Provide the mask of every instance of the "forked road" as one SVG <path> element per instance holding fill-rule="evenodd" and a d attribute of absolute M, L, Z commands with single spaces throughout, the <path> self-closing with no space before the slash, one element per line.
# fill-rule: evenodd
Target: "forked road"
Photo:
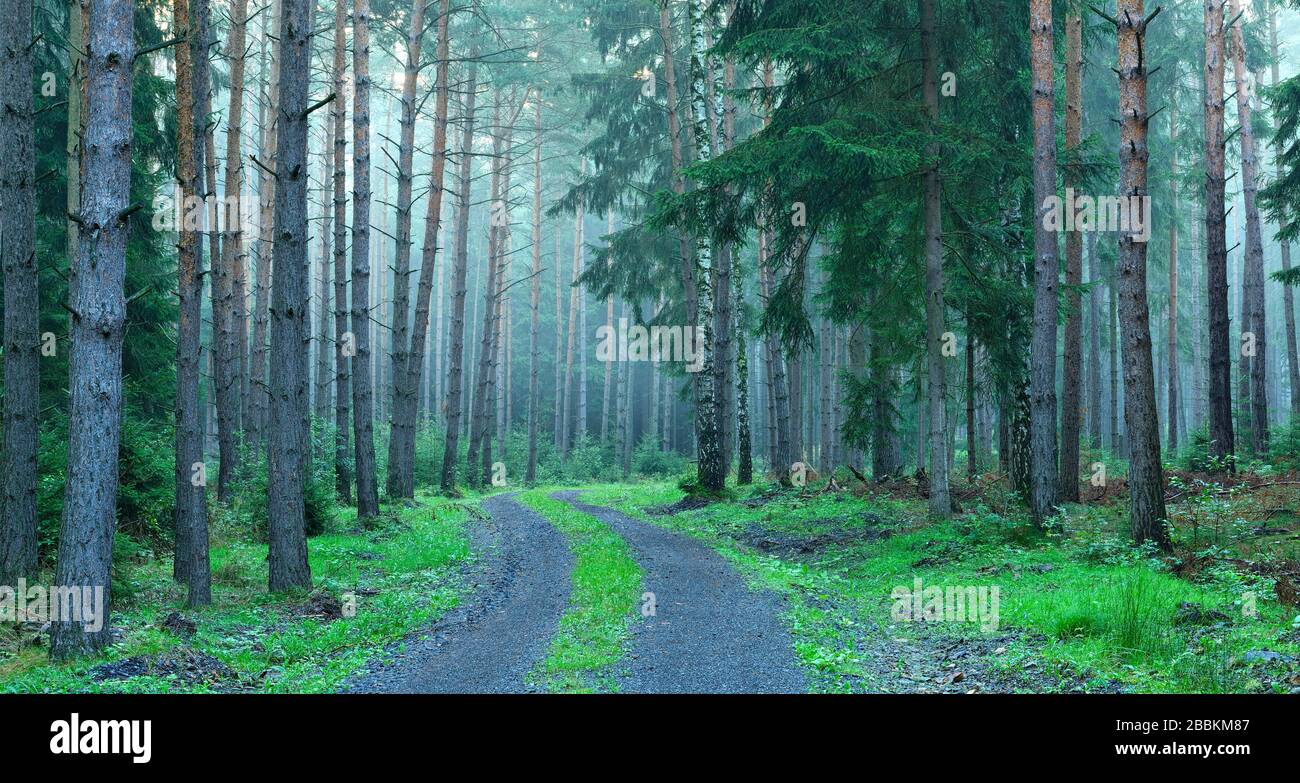
<path fill-rule="evenodd" d="M 492 518 L 483 541 L 475 541 L 483 560 L 471 577 L 479 586 L 463 603 L 419 637 L 407 641 L 406 650 L 387 667 L 373 669 L 350 683 L 347 692 L 376 693 L 522 693 L 530 690 L 524 679 L 545 654 L 569 599 L 573 559 L 563 535 L 538 514 L 518 503 L 511 495 L 497 495 L 482 504 Z"/>
<path fill-rule="evenodd" d="M 631 658 L 621 663 L 620 691 L 630 693 L 805 693 L 805 679 L 795 660 L 792 639 L 780 620 L 781 604 L 775 594 L 753 592 L 721 556 L 699 542 L 609 509 L 582 503 L 577 492 L 564 492 L 554 495 L 607 524 L 627 541 L 645 572 L 644 590 L 653 594 L 654 614 L 635 621 Z"/>
<path fill-rule="evenodd" d="M 653 595 L 654 612 L 637 614 L 630 653 L 614 667 L 620 693 L 768 693 L 805 692 L 805 685 L 789 635 L 780 620 L 781 605 L 775 594 L 751 592 L 740 577 L 718 554 L 698 542 L 608 509 L 580 503 L 577 492 L 556 493 L 556 497 L 599 519 L 625 538 L 645 573 L 643 590 Z M 498 495 L 483 503 L 492 520 L 486 531 L 491 540 L 475 542 L 484 555 L 472 577 L 479 585 L 463 604 L 420 636 L 407 641 L 405 650 L 388 665 L 376 667 L 352 680 L 345 691 L 380 693 L 527 693 L 526 675 L 545 657 L 569 598 L 573 558 L 562 534 L 536 513 L 508 495 Z"/>

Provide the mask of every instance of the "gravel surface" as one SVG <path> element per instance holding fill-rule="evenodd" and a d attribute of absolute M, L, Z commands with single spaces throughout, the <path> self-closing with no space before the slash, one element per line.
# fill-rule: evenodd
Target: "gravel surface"
<path fill-rule="evenodd" d="M 496 495 L 482 504 L 492 520 L 475 531 L 475 550 L 481 558 L 467 578 L 475 588 L 463 603 L 429 629 L 405 640 L 406 651 L 390 650 L 395 657 L 386 667 L 380 664 L 350 682 L 343 691 L 361 693 L 521 693 L 533 691 L 524 681 L 526 674 L 545 656 L 569 597 L 573 559 L 563 535 L 539 515 L 518 503 L 511 495 Z"/>
<path fill-rule="evenodd" d="M 637 618 L 633 626 L 635 634 L 631 656 L 620 664 L 619 691 L 628 693 L 806 693 L 806 682 L 796 660 L 790 635 L 780 620 L 781 602 L 775 594 L 751 591 L 742 579 L 719 554 L 699 542 L 606 508 L 580 503 L 577 492 L 561 492 L 554 496 L 598 518 L 626 539 L 645 572 L 644 590 L 655 595 L 655 615 Z"/>

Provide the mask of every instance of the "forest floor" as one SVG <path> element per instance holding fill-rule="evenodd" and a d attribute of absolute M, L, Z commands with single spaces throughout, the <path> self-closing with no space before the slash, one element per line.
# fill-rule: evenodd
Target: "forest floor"
<path fill-rule="evenodd" d="M 0 629 L 0 691 L 9 692 L 1118 692 L 1300 692 L 1300 619 L 1297 601 L 1300 491 L 1289 475 L 1246 474 L 1228 486 L 1198 474 L 1174 472 L 1167 493 L 1178 549 L 1169 557 L 1128 544 L 1123 493 L 1104 492 L 1067 506 L 1050 533 L 1033 528 L 993 477 L 958 489 L 962 513 L 938 522 L 925 513 L 924 487 L 911 478 L 873 486 L 848 478 L 799 490 L 766 484 L 729 490 L 728 497 L 707 503 L 663 482 L 532 489 L 453 502 L 429 496 L 391 510 L 366 527 L 343 511 L 328 533 L 309 541 L 316 589 L 311 594 L 265 595 L 265 548 L 214 535 L 214 606 L 185 611 L 166 558 L 141 558 L 125 575 L 131 592 L 113 618 L 118 640 L 100 659 L 56 665 L 46 662 L 41 628 Z M 946 591 L 949 607 L 931 617 L 909 611 L 935 588 Z M 970 598 L 968 616 L 952 614 L 954 588 Z"/>

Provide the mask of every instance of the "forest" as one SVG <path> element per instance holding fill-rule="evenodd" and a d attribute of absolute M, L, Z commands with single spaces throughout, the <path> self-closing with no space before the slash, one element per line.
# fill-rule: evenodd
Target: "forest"
<path fill-rule="evenodd" d="M 1300 368 L 1290 243 L 1300 237 L 1300 3 L 1289 0 L 855 0 L 0 0 L 0 249 L 3 320 L 0 528 L 0 693 L 1300 693 Z"/>

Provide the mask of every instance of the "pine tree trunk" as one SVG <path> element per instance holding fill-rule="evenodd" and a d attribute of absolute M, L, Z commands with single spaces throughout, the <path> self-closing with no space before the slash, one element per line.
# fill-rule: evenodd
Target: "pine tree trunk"
<path fill-rule="evenodd" d="M 736 283 L 735 296 L 735 328 L 737 353 L 736 372 L 737 458 L 737 484 L 742 487 L 753 483 L 753 466 L 752 439 L 749 410 L 749 370 L 747 348 L 747 331 L 743 325 L 744 302 L 743 280 L 739 253 L 733 255 L 733 279 Z"/>
<path fill-rule="evenodd" d="M 0 244 L 0 265 L 3 269 L 4 306 L 3 347 L 4 360 L 3 448 L 0 452 L 0 468 L 3 472 L 3 496 L 0 500 L 0 585 L 16 585 L 19 578 L 35 578 L 38 562 L 37 466 L 40 375 L 39 277 L 35 244 L 35 145 L 33 103 L 32 27 L 33 11 L 31 0 L 2 0 L 0 15 L 6 20 L 0 27 L 0 158 L 0 214 L 3 218 L 3 240 Z"/>
<path fill-rule="evenodd" d="M 319 196 L 320 218 L 320 251 L 318 271 L 319 282 L 318 295 L 318 315 L 316 341 L 317 346 L 315 387 L 316 391 L 315 418 L 323 423 L 328 421 L 332 402 L 331 395 L 333 371 L 330 326 L 332 315 L 330 306 L 332 267 L 332 237 L 331 233 L 333 164 L 332 148 L 332 135 L 327 131 L 323 149 L 320 156 L 323 171 Z"/>
<path fill-rule="evenodd" d="M 354 106 L 353 133 L 352 276 L 351 327 L 355 348 L 352 372 L 354 443 L 358 519 L 373 518 L 379 514 L 378 494 L 373 433 L 374 407 L 371 371 L 370 282 L 370 138 L 369 103 L 371 83 L 369 73 L 369 0 L 354 0 L 353 27 Z"/>
<path fill-rule="evenodd" d="M 974 484 L 978 471 L 976 435 L 977 431 L 976 420 L 976 406 L 975 359 L 976 355 L 975 340 L 968 321 L 966 348 L 966 445 L 968 454 L 967 463 L 967 477 L 969 482 Z"/>
<path fill-rule="evenodd" d="M 574 244 L 569 293 L 569 308 L 565 363 L 561 445 L 560 449 L 562 457 L 567 457 L 569 448 L 576 443 L 577 433 L 581 433 L 580 424 L 572 418 L 574 406 L 575 384 L 581 382 L 575 378 L 575 350 L 576 334 L 579 330 L 580 287 L 577 282 L 583 265 L 583 241 L 584 199 L 578 198 L 574 226 Z M 580 177 L 585 177 L 586 163 L 585 158 L 580 161 Z"/>
<path fill-rule="evenodd" d="M 468 234 L 472 164 L 474 117 L 477 94 L 478 50 L 475 46 L 470 53 L 463 112 L 462 131 L 456 190 L 456 218 L 452 283 L 452 299 L 451 320 L 448 339 L 447 408 L 444 451 L 440 486 L 444 494 L 456 494 L 456 464 L 459 457 L 459 441 L 462 413 L 462 386 L 468 253 Z"/>
<path fill-rule="evenodd" d="M 602 443 L 609 443 L 609 428 L 612 396 L 616 394 L 618 386 L 618 379 L 614 363 L 614 350 L 604 363 L 604 380 L 602 390 L 602 404 L 600 437 Z M 607 335 L 611 337 L 615 336 L 614 306 L 613 295 L 605 297 L 606 322 L 605 326 Z M 613 213 L 612 209 L 607 212 L 607 235 L 613 235 Z M 612 259 L 607 259 L 607 266 L 612 266 Z"/>
<path fill-rule="evenodd" d="M 1088 297 L 1088 348 L 1087 379 L 1089 438 L 1092 449 L 1102 448 L 1102 393 L 1101 370 L 1102 357 L 1101 350 L 1101 337 L 1103 326 L 1101 319 L 1103 282 L 1097 250 L 1097 232 L 1090 232 L 1088 243 L 1088 279 L 1090 286 Z"/>
<path fill-rule="evenodd" d="M 134 4 L 128 0 L 85 0 L 82 9 L 87 18 L 86 75 L 86 108 L 97 120 L 86 125 L 82 148 L 79 226 L 83 228 L 69 281 L 71 324 L 69 360 L 69 429 L 68 458 L 55 583 L 58 587 L 103 588 L 105 622 L 93 633 L 81 622 L 55 622 L 51 628 L 50 656 L 57 660 L 91 653 L 105 647 L 113 637 L 107 614 L 111 604 L 110 575 L 116 515 L 122 406 L 122 342 L 125 319 L 125 279 L 128 200 L 131 180 L 132 94 L 131 63 L 135 52 L 133 40 Z M 31 39 L 19 29 L 5 32 L 26 47 Z M 30 81 L 16 82 L 29 95 Z"/>
<path fill-rule="evenodd" d="M 386 490 L 390 498 L 413 498 L 413 465 L 406 469 L 406 443 L 414 443 L 418 404 L 419 374 L 411 370 L 420 366 L 422 355 L 413 353 L 408 330 L 411 248 L 411 221 L 416 113 L 416 93 L 425 24 L 425 0 L 412 0 L 402 81 L 396 204 L 395 248 L 393 278 L 393 301 L 391 342 L 392 383 L 391 424 L 387 465 Z"/>
<path fill-rule="evenodd" d="M 199 396 L 201 346 L 203 226 L 186 222 L 179 226 L 178 289 L 180 302 L 177 344 L 177 383 L 175 449 L 175 537 L 174 578 L 189 585 L 189 606 L 207 605 L 211 600 L 207 545 L 206 482 L 197 480 L 194 473 L 203 470 L 203 432 Z M 203 202 L 206 191 L 204 177 L 206 111 L 200 105 L 208 87 L 206 0 L 173 0 L 174 21 L 178 29 L 187 30 L 186 40 L 176 47 L 177 151 L 176 174 L 187 216 Z"/>
<path fill-rule="evenodd" d="M 1297 350 L 1297 343 L 1294 302 L 1294 291 L 1291 285 L 1283 285 L 1283 303 L 1285 318 L 1285 334 L 1287 345 L 1288 366 L 1291 410 L 1292 417 L 1300 416 L 1300 354 Z M 1279 47 L 1276 3 L 1269 3 L 1269 20 L 1270 44 L 1272 56 L 1271 73 L 1271 84 L 1275 90 L 1280 83 L 1279 68 Z M 1290 243 L 1283 239 L 1280 243 L 1280 256 L 1281 268 L 1285 272 L 1291 269 Z M 1282 166 L 1275 153 L 1275 163 L 1278 178 L 1282 177 Z"/>
<path fill-rule="evenodd" d="M 351 341 L 347 331 L 349 314 L 346 236 L 346 104 L 345 91 L 347 3 L 337 0 L 335 6 L 332 74 L 335 99 L 331 105 L 333 220 L 335 407 L 335 445 L 334 460 L 337 495 L 346 503 L 351 503 L 350 437 L 351 417 Z"/>
<path fill-rule="evenodd" d="M 1180 401 L 1178 378 L 1178 221 L 1174 218 L 1170 223 L 1169 252 L 1169 279 L 1167 365 L 1168 380 L 1167 393 L 1167 432 L 1168 454 L 1174 454 L 1178 447 L 1178 421 Z M 1178 185 L 1177 116 L 1176 100 L 1170 107 L 1171 187 L 1171 213 L 1175 216 L 1180 215 Z"/>
<path fill-rule="evenodd" d="M 1075 502 L 1079 501 L 1080 433 L 1083 404 L 1082 399 L 1082 323 L 1081 290 L 1083 274 L 1083 235 L 1078 231 L 1069 231 L 1065 238 L 1065 271 L 1067 318 L 1065 326 L 1061 407 L 1061 440 L 1059 474 L 1061 501 Z M 1066 17 L 1065 122 L 1065 142 L 1067 151 L 1076 149 L 1082 143 L 1082 19 L 1076 12 Z M 1072 176 L 1066 181 L 1067 188 L 1076 188 L 1079 183 Z M 1066 204 L 1067 209 L 1073 209 L 1074 204 Z"/>
<path fill-rule="evenodd" d="M 307 461 L 305 428 L 309 423 L 308 390 L 308 310 L 309 304 L 307 206 L 308 172 L 307 168 L 308 96 L 311 56 L 312 6 L 309 0 L 282 0 L 280 68 L 276 77 L 281 90 L 276 123 L 277 127 L 273 298 L 270 328 L 270 353 L 275 372 L 271 374 L 270 420 L 276 424 L 267 431 L 268 450 L 269 588 L 272 592 L 311 586 L 306 539 L 304 495 Z M 364 51 L 364 37 L 357 42 Z"/>
<path fill-rule="evenodd" d="M 538 432 L 540 413 L 540 398 L 539 379 L 540 363 L 539 326 L 541 287 L 541 270 L 542 169 L 541 165 L 543 133 L 541 110 L 543 100 L 539 89 L 534 92 L 534 131 L 535 135 L 533 163 L 534 173 L 531 246 L 532 253 L 530 299 L 529 367 L 528 422 L 528 453 L 525 480 L 529 485 L 535 484 L 538 456 Z"/>
<path fill-rule="evenodd" d="M 663 57 L 667 124 L 670 141 L 674 192 L 681 197 L 685 192 L 685 181 L 683 171 L 685 164 L 681 122 L 678 105 L 679 98 L 674 63 L 674 41 L 671 16 L 670 0 L 660 0 L 659 34 L 663 44 Z M 696 281 L 696 265 L 688 236 L 683 232 L 678 235 L 679 272 L 683 293 L 683 303 L 687 323 L 693 331 L 700 328 L 699 313 L 699 294 Z M 697 427 L 699 422 L 698 372 L 691 374 L 691 389 L 695 405 Z M 692 1 L 691 9 L 692 19 L 697 12 Z"/>
<path fill-rule="evenodd" d="M 1250 418 L 1254 448 L 1257 455 L 1267 455 L 1269 444 L 1265 293 L 1265 281 L 1261 219 L 1257 205 L 1258 177 L 1259 170 L 1252 119 L 1252 102 L 1255 90 L 1253 77 L 1246 71 L 1245 50 L 1241 25 L 1232 25 L 1232 50 L 1240 132 L 1241 174 L 1246 225 L 1246 238 L 1244 254 L 1245 284 L 1243 290 L 1247 303 L 1249 331 L 1254 335 L 1255 351 L 1250 360 Z M 1241 0 L 1229 0 L 1229 13 L 1235 17 L 1241 12 Z"/>
<path fill-rule="evenodd" d="M 818 467 L 828 478 L 834 470 L 832 441 L 832 365 L 833 361 L 832 332 L 829 320 L 823 317 L 819 319 L 818 349 L 819 355 L 819 377 L 818 382 L 820 397 L 820 403 L 818 413 L 819 422 L 818 447 Z M 826 286 L 826 281 L 822 280 L 822 285 Z"/>
<path fill-rule="evenodd" d="M 214 257 L 213 297 L 214 323 L 219 356 L 214 356 L 216 367 L 216 398 L 220 460 L 217 496 L 224 501 L 229 497 L 230 485 L 239 466 L 238 431 L 241 425 L 241 336 L 246 328 L 243 312 L 244 263 L 243 212 L 244 165 L 242 147 L 247 11 L 247 0 L 232 0 L 230 11 L 231 24 L 226 55 L 230 63 L 229 101 L 226 122 L 225 224 L 222 229 L 222 254 L 219 261 Z"/>
<path fill-rule="evenodd" d="M 495 343 L 499 310 L 498 306 L 503 257 L 501 249 L 503 237 L 501 222 L 508 221 L 505 202 L 502 196 L 502 171 L 506 144 L 500 121 L 501 97 L 499 91 L 494 101 L 492 129 L 493 137 L 493 166 L 490 185 L 487 274 L 482 293 L 482 321 L 478 336 L 480 345 L 470 410 L 470 431 L 467 453 L 468 475 L 471 486 L 478 486 L 480 474 L 476 470 L 483 454 L 490 454 L 492 440 L 487 428 L 492 417 L 491 405 L 495 385 Z"/>
<path fill-rule="evenodd" d="M 563 266 L 560 261 L 561 257 L 561 231 L 557 228 L 553 230 L 554 238 L 555 295 L 555 345 L 553 361 L 554 367 L 554 421 L 552 434 L 556 453 L 563 454 L 565 439 L 565 422 L 567 413 L 565 391 L 567 377 L 561 355 L 565 332 L 565 316 L 563 304 Z"/>
<path fill-rule="evenodd" d="M 1209 345 L 1209 456 L 1225 469 L 1232 470 L 1235 451 L 1232 411 L 1225 207 L 1224 71 L 1223 4 L 1220 0 L 1205 0 L 1205 102 L 1204 107 L 1206 184 L 1205 189 L 1206 227 L 1206 273 L 1208 292 Z"/>
<path fill-rule="evenodd" d="M 1125 423 L 1129 448 L 1130 523 L 1136 544 L 1151 540 L 1167 552 L 1170 548 L 1164 501 L 1164 486 L 1153 375 L 1146 272 L 1147 247 L 1128 232 L 1121 232 L 1119 242 L 1120 316 L 1123 350 Z M 1143 0 L 1118 0 L 1118 69 L 1120 80 L 1120 138 L 1121 196 L 1134 201 L 1147 198 L 1147 74 L 1145 53 L 1146 17 Z"/>
<path fill-rule="evenodd" d="M 1041 526 L 1052 516 L 1059 501 L 1059 484 L 1056 423 L 1056 360 L 1058 292 L 1058 232 L 1047 227 L 1047 218 L 1056 189 L 1056 140 L 1055 136 L 1052 9 L 1050 0 L 1031 0 L 1030 11 L 1032 90 L 1034 137 L 1034 217 L 1035 255 L 1033 332 L 1031 341 L 1030 406 L 1031 484 L 1030 509 L 1036 523 Z"/>
<path fill-rule="evenodd" d="M 250 358 L 249 422 L 247 426 L 250 444 L 261 445 L 264 441 L 269 406 L 266 349 L 274 235 L 274 211 L 276 179 L 268 170 L 276 171 L 277 138 L 281 83 L 280 79 L 283 35 L 281 6 L 285 0 L 274 0 L 271 14 L 275 31 L 268 36 L 263 22 L 263 81 L 267 94 L 261 108 L 264 114 L 259 145 L 259 160 L 265 168 L 259 167 L 259 236 L 256 243 L 256 272 L 253 335 Z M 271 47 L 271 56 L 269 71 L 266 66 L 265 47 Z"/>
<path fill-rule="evenodd" d="M 450 0 L 440 0 L 437 39 L 433 144 L 431 150 L 431 179 L 426 212 L 420 276 L 417 288 L 414 321 L 410 339 L 410 348 L 403 357 L 395 357 L 394 374 L 394 407 L 389 459 L 390 497 L 414 498 L 414 460 L 418 391 L 422 386 L 422 374 L 430 321 L 430 301 L 433 291 L 441 218 L 447 157 L 449 38 Z M 438 368 L 440 324 L 435 330 L 433 344 L 435 375 Z M 431 417 L 435 406 L 431 398 Z M 399 313 L 404 312 L 404 305 L 398 308 Z"/>
<path fill-rule="evenodd" d="M 924 207 L 924 243 L 926 264 L 925 289 L 929 391 L 928 416 L 931 441 L 929 507 L 933 516 L 946 517 L 952 512 L 949 491 L 947 450 L 945 446 L 946 420 L 946 386 L 942 339 L 944 331 L 944 293 L 941 199 L 938 160 L 940 151 L 936 142 L 928 145 L 929 168 L 923 173 Z M 919 0 L 920 6 L 923 71 L 922 88 L 932 132 L 937 132 L 939 113 L 937 75 L 938 50 L 936 41 L 934 0 Z"/>

